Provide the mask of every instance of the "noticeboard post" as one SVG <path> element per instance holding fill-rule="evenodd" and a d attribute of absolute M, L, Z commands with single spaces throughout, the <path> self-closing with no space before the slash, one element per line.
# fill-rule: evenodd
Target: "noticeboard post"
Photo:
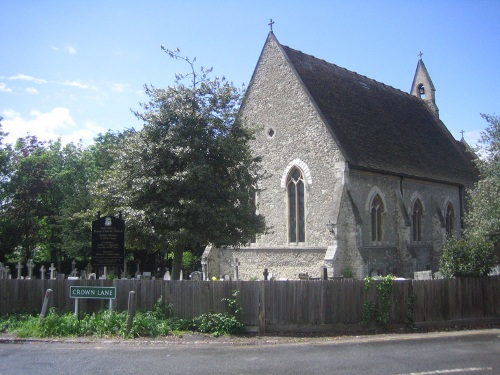
<path fill-rule="evenodd" d="M 114 266 L 123 267 L 124 261 L 124 242 L 125 222 L 120 217 L 108 216 L 101 217 L 98 214 L 98 219 L 92 222 L 92 263 L 94 267 L 103 267 Z"/>

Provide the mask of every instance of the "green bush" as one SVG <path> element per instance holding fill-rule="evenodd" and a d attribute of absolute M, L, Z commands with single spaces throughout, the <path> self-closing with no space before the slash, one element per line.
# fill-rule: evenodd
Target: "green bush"
<path fill-rule="evenodd" d="M 492 268 L 496 266 L 497 262 L 494 251 L 493 244 L 485 239 L 476 236 L 472 236 L 466 239 L 462 239 L 458 240 L 452 237 L 448 239 L 443 249 L 443 253 L 440 260 L 440 272 L 445 277 L 479 277 L 486 276 L 491 272 Z"/>

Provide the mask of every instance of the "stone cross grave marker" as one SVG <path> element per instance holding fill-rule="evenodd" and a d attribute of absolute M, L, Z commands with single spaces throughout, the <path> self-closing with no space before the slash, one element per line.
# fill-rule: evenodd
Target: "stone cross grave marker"
<path fill-rule="evenodd" d="M 33 269 L 35 266 L 35 265 L 32 259 L 29 259 L 26 265 L 28 269 L 28 274 L 27 279 L 33 279 Z"/>
<path fill-rule="evenodd" d="M 78 270 L 76 268 L 76 262 L 74 259 L 71 264 L 72 266 L 72 270 L 70 274 L 71 277 L 76 277 L 77 275 Z"/>
<path fill-rule="evenodd" d="M 9 266 L 5 266 L 5 271 L 4 269 L 5 275 L 4 274 L 5 278 L 6 279 L 11 279 L 10 268 Z"/>
<path fill-rule="evenodd" d="M 44 265 L 43 264 L 40 268 L 40 278 L 41 280 L 45 280 L 45 272 L 46 270 Z"/>
<path fill-rule="evenodd" d="M 233 261 L 231 262 L 231 266 L 233 269 L 233 273 L 234 280 L 239 280 L 239 267 L 240 263 L 238 260 L 238 258 L 233 258 Z"/>
<path fill-rule="evenodd" d="M 54 279 L 56 278 L 55 274 L 56 276 L 56 266 L 55 268 L 54 263 L 51 263 L 51 266 L 49 267 L 50 275 L 50 279 Z"/>
<path fill-rule="evenodd" d="M 20 260 L 16 266 L 17 270 L 17 279 L 21 279 L 22 277 L 22 268 L 23 268 L 25 267 L 21 264 Z"/>

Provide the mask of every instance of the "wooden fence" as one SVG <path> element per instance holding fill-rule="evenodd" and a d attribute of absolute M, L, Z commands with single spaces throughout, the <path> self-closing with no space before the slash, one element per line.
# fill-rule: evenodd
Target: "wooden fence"
<path fill-rule="evenodd" d="M 174 315 L 180 317 L 192 317 L 208 312 L 223 312 L 228 309 L 222 298 L 230 298 L 234 290 L 239 290 L 243 314 L 242 318 L 247 326 L 270 331 L 296 330 L 302 328 L 312 331 L 358 324 L 363 321 L 363 306 L 368 300 L 379 303 L 374 286 L 367 291 L 363 280 L 342 279 L 323 281 L 225 281 L 221 282 L 203 281 L 123 280 L 0 280 L 0 316 L 17 312 L 40 312 L 46 289 L 53 289 L 51 305 L 62 311 L 73 311 L 75 300 L 69 297 L 70 286 L 115 286 L 117 291 L 114 307 L 117 311 L 126 311 L 129 291 L 136 291 L 137 310 L 149 311 L 160 296 L 173 306 Z M 500 275 L 484 278 L 393 281 L 389 324 L 406 324 L 413 320 L 416 324 L 430 322 L 442 323 L 452 321 L 500 318 Z M 80 312 L 90 312 L 108 308 L 108 300 L 91 300 L 81 299 L 79 303 Z"/>

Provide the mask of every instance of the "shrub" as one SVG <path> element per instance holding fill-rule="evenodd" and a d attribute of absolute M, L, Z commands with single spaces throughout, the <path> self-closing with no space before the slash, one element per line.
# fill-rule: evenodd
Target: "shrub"
<path fill-rule="evenodd" d="M 443 253 L 440 260 L 440 271 L 444 277 L 478 277 L 487 276 L 495 266 L 497 262 L 494 251 L 493 244 L 485 239 L 476 236 L 472 236 L 466 239 L 462 239 L 458 240 L 452 237 L 448 239 L 443 249 Z"/>

